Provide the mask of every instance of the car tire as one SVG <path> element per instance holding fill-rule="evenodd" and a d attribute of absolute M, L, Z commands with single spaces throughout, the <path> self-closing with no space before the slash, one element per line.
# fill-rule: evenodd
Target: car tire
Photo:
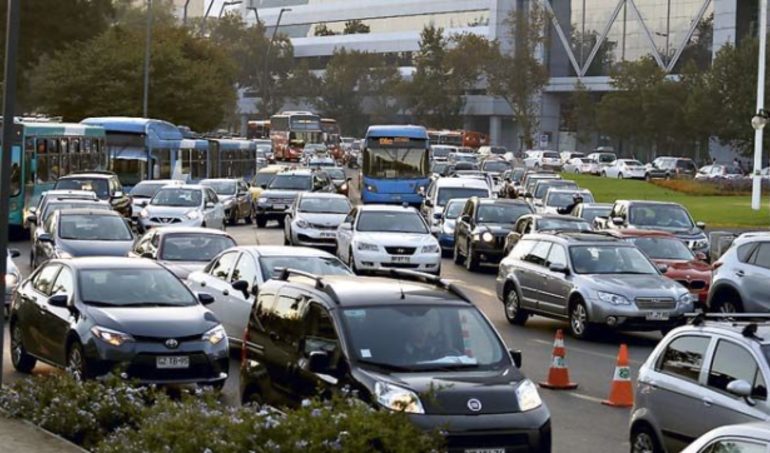
<path fill-rule="evenodd" d="M 77 381 L 82 381 L 90 379 L 91 377 L 88 367 L 83 348 L 79 342 L 76 341 L 71 344 L 67 353 L 67 372 Z"/>
<path fill-rule="evenodd" d="M 632 429 L 630 440 L 630 449 L 631 453 L 663 453 L 663 449 L 661 447 L 656 435 L 650 427 L 645 425 L 641 425 Z"/>
<path fill-rule="evenodd" d="M 279 227 L 282 228 L 285 226 L 285 218 L 280 218 L 276 220 L 278 224 Z"/>
<path fill-rule="evenodd" d="M 584 300 L 578 300 L 570 305 L 569 314 L 569 326 L 572 336 L 578 339 L 587 339 L 591 337 L 594 332 L 595 328 L 589 320 L 588 313 Z"/>
<path fill-rule="evenodd" d="M 266 225 L 267 221 L 265 218 L 258 215 L 256 217 L 256 222 L 258 227 L 260 228 L 264 228 Z"/>
<path fill-rule="evenodd" d="M 512 286 L 504 296 L 504 310 L 507 321 L 511 324 L 523 326 L 527 321 L 530 315 L 528 311 L 520 307 L 520 299 L 517 290 Z"/>
<path fill-rule="evenodd" d="M 352 247 L 351 247 L 348 252 L 348 258 L 347 262 L 348 266 L 354 274 L 358 275 L 358 272 L 355 265 L 355 261 Z"/>
<path fill-rule="evenodd" d="M 467 270 L 472 272 L 477 271 L 479 267 L 479 263 L 477 259 L 470 243 L 467 246 L 467 252 L 465 258 L 465 266 Z"/>
<path fill-rule="evenodd" d="M 718 313 L 728 314 L 729 313 L 739 313 L 743 312 L 742 304 L 740 300 L 730 299 L 718 301 L 714 306 L 714 311 Z"/>
<path fill-rule="evenodd" d="M 11 326 L 11 334 L 10 347 L 12 366 L 18 371 L 22 373 L 30 373 L 35 366 L 37 361 L 33 356 L 29 355 L 23 345 L 21 329 L 15 321 Z"/>
<path fill-rule="evenodd" d="M 229 217 L 226 221 L 226 223 L 233 226 L 237 225 L 238 222 L 238 218 L 237 209 L 238 208 L 234 209 Z"/>
<path fill-rule="evenodd" d="M 605 171 L 602 171 L 601 174 L 602 177 L 607 177 L 607 175 Z"/>
<path fill-rule="evenodd" d="M 459 250 L 459 245 L 457 240 L 455 240 L 455 242 L 453 250 L 453 260 L 456 265 L 460 265 L 463 263 L 462 256 Z"/>

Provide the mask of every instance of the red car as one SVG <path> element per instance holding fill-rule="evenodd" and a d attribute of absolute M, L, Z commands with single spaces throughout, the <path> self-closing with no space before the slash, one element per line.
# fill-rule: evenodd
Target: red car
<path fill-rule="evenodd" d="M 712 267 L 707 263 L 705 254 L 692 252 L 682 241 L 672 234 L 666 232 L 658 231 L 631 229 L 611 231 L 613 235 L 633 243 L 656 264 L 667 266 L 666 276 L 678 282 L 689 289 L 692 294 L 697 295 L 701 309 L 705 307 L 712 276 Z"/>

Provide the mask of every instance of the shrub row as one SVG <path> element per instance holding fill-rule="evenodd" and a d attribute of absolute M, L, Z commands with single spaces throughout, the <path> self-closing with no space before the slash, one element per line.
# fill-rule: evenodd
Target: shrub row
<path fill-rule="evenodd" d="M 653 180 L 652 183 L 661 187 L 678 192 L 691 195 L 706 196 L 727 196 L 750 195 L 752 190 L 752 180 L 749 178 L 742 178 L 738 179 L 709 180 L 709 181 L 686 179 L 658 180 Z M 764 193 L 770 193 L 770 180 L 763 180 L 762 187 Z"/>
<path fill-rule="evenodd" d="M 115 379 L 99 382 L 78 383 L 62 373 L 25 379 L 0 390 L 0 406 L 12 416 L 26 419 L 89 450 L 100 453 L 135 453 L 171 451 L 185 453 L 308 451 L 315 452 L 350 452 L 373 451 L 401 453 L 439 451 L 443 443 L 439 433 L 424 433 L 411 424 L 405 414 L 374 409 L 356 399 L 336 397 L 331 400 L 305 400 L 300 408 L 283 412 L 253 406 L 233 407 L 221 402 L 219 393 L 209 390 L 186 391 L 173 398 L 164 392 L 152 387 L 135 387 Z"/>

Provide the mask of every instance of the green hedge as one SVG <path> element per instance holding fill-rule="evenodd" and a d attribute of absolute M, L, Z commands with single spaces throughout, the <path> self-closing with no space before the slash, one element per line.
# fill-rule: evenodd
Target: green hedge
<path fill-rule="evenodd" d="M 21 380 L 0 390 L 0 405 L 12 416 L 26 419 L 87 449 L 101 453 L 128 453 L 172 451 L 176 453 L 192 453 L 304 451 L 315 452 L 352 452 L 375 451 L 400 453 L 440 451 L 444 445 L 439 433 L 424 433 L 412 425 L 405 414 L 374 409 L 355 399 L 335 398 L 329 401 L 305 401 L 300 409 L 283 412 L 253 406 L 233 407 L 221 402 L 219 392 L 207 390 L 185 392 L 173 398 L 153 387 L 134 387 L 115 379 L 104 382 L 77 383 L 64 373 Z"/>

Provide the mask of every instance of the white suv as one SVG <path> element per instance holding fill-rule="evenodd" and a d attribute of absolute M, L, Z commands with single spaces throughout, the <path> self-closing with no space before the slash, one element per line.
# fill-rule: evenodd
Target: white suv
<path fill-rule="evenodd" d="M 476 177 L 448 177 L 436 179 L 428 188 L 425 199 L 421 207 L 421 213 L 432 227 L 437 227 L 440 223 L 444 208 L 447 202 L 452 199 L 459 198 L 469 198 L 475 196 L 481 198 L 488 198 L 492 197 L 492 192 L 489 184 L 486 179 L 480 179 Z"/>
<path fill-rule="evenodd" d="M 560 154 L 555 151 L 546 151 L 537 150 L 533 151 L 526 151 L 526 157 L 524 160 L 526 167 L 538 170 L 543 169 L 549 169 L 557 171 L 561 171 L 563 164 Z"/>

